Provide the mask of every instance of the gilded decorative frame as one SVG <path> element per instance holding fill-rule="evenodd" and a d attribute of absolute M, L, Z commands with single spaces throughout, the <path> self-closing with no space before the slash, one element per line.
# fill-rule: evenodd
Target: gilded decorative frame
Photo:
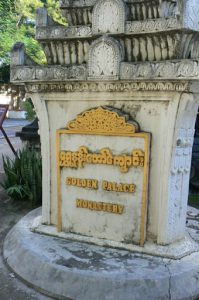
<path fill-rule="evenodd" d="M 77 118 L 69 123 L 66 129 L 58 129 L 56 133 L 56 138 L 57 160 L 57 229 L 60 233 L 62 229 L 62 212 L 61 189 L 61 171 L 59 155 L 60 153 L 60 142 L 62 134 L 66 135 L 67 134 L 88 135 L 111 136 L 133 137 L 140 138 L 144 139 L 145 143 L 144 149 L 145 155 L 144 167 L 143 174 L 143 186 L 142 195 L 141 212 L 140 235 L 140 246 L 144 246 L 146 235 L 147 210 L 148 204 L 148 190 L 149 170 L 149 166 L 150 144 L 151 134 L 146 132 L 137 132 L 138 128 L 136 123 L 132 124 L 127 122 L 124 117 L 120 117 L 116 112 L 111 112 L 101 107 L 85 112 L 81 115 L 77 116 Z M 122 121 L 122 125 L 123 129 L 127 129 L 126 132 L 124 130 L 116 131 L 104 130 L 98 130 L 98 132 L 91 130 L 87 130 L 81 127 L 81 118 L 84 118 L 86 113 L 95 114 L 96 112 L 100 113 L 105 111 L 112 114 L 120 121 L 120 126 Z M 79 124 L 80 126 L 75 126 Z"/>

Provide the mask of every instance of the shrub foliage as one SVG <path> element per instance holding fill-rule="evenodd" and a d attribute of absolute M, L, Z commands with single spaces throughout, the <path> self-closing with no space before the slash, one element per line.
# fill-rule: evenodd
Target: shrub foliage
<path fill-rule="evenodd" d="M 37 206 L 35 205 L 41 204 L 42 198 L 42 169 L 41 158 L 40 154 L 36 151 L 32 149 L 25 148 L 22 150 L 18 151 L 16 156 L 13 160 L 8 157 L 3 157 L 3 165 L 6 177 L 3 183 L 1 184 L 11 198 L 15 200 L 25 200 L 31 202 L 32 206 Z"/>

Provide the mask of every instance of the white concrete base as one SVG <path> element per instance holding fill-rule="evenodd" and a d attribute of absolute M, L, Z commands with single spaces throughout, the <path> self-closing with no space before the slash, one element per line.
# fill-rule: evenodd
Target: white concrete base
<path fill-rule="evenodd" d="M 151 299 L 155 300 L 162 299 L 190 300 L 199 298 L 199 252 L 197 252 L 178 260 L 173 260 L 141 254 L 136 254 L 126 250 L 121 250 L 93 245 L 86 243 L 62 239 L 36 233 L 31 231 L 33 224 L 40 214 L 40 209 L 37 209 L 27 215 L 10 231 L 5 240 L 4 245 L 4 257 L 11 269 L 18 275 L 34 287 L 47 294 L 56 297 L 57 299 L 90 300 L 146 300 Z"/>
<path fill-rule="evenodd" d="M 80 242 L 89 243 L 104 247 L 108 247 L 122 249 L 133 252 L 172 259 L 180 259 L 195 252 L 199 252 L 199 244 L 191 239 L 188 232 L 184 239 L 172 244 L 165 246 L 158 245 L 152 242 L 146 242 L 143 248 L 139 246 L 134 244 L 129 244 L 101 239 L 90 237 L 69 233 L 59 232 L 58 233 L 56 227 L 52 226 L 41 225 L 41 216 L 34 220 L 32 231 L 42 234 L 45 234 L 50 236 L 59 237 L 63 239 L 67 239 L 76 241 Z"/>

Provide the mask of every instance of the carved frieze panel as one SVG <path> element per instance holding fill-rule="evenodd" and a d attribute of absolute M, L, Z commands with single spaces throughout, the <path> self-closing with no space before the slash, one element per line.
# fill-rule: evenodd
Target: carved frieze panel
<path fill-rule="evenodd" d="M 94 7 L 93 12 L 92 21 L 93 33 L 97 34 L 102 33 L 124 33 L 125 21 L 125 9 L 124 2 L 121 0 L 99 0 Z"/>
<path fill-rule="evenodd" d="M 17 66 L 11 68 L 11 80 L 14 82 L 21 82 L 41 81 L 45 82 L 48 80 L 53 81 L 64 80 L 88 80 L 86 79 L 95 80 L 108 80 L 120 78 L 122 80 L 136 80 L 141 79 L 145 80 L 149 78 L 154 80 L 163 79 L 167 80 L 171 79 L 175 80 L 179 80 L 199 79 L 199 60 L 170 61 L 165 62 L 127 63 L 119 63 L 120 60 L 117 60 L 116 54 L 112 49 L 104 55 L 104 49 L 99 48 L 96 49 L 101 53 L 99 58 L 97 51 L 91 57 L 89 67 L 89 74 L 86 65 L 60 66 L 43 67 L 37 66 Z M 106 63 L 106 58 L 110 60 L 109 63 Z M 112 61 L 110 55 L 111 53 L 113 56 Z"/>
<path fill-rule="evenodd" d="M 137 34 L 148 33 L 164 31 L 171 29 L 176 29 L 181 28 L 181 25 L 177 18 L 170 18 L 166 19 L 164 18 L 160 18 L 158 19 L 150 19 L 142 21 L 138 21 L 126 22 L 126 34 Z"/>
<path fill-rule="evenodd" d="M 135 82 L 102 82 L 98 83 L 94 82 L 85 82 L 77 83 L 79 82 L 61 83 L 62 82 L 56 83 L 57 82 L 51 83 L 45 83 L 41 84 L 37 83 L 33 84 L 27 84 L 26 87 L 27 91 L 31 93 L 44 92 L 48 93 L 49 92 L 64 92 L 73 93 L 78 92 L 76 93 L 87 92 L 122 92 L 145 91 L 163 91 L 167 92 L 170 91 L 187 92 L 190 90 L 190 86 L 188 82 L 159 82 L 161 81 L 155 82 L 139 82 L 133 81 Z"/>
<path fill-rule="evenodd" d="M 119 73 L 120 63 L 122 59 L 122 49 L 119 43 L 115 40 L 111 38 L 106 37 L 102 37 L 94 42 L 91 46 L 89 52 L 89 61 L 88 65 L 89 69 L 89 79 L 115 79 L 115 80 L 119 78 Z"/>
<path fill-rule="evenodd" d="M 182 61 L 177 61 L 157 62 L 153 62 L 149 63 L 149 62 L 133 64 L 127 63 L 121 63 L 120 74 L 120 78 L 122 79 L 149 78 L 165 78 L 169 79 L 190 78 L 198 78 L 199 74 L 199 61 L 197 60 L 186 60 Z"/>
<path fill-rule="evenodd" d="M 92 36 L 92 31 L 90 26 L 73 26 L 69 27 L 61 26 L 51 26 L 47 27 L 37 27 L 36 34 L 36 39 L 39 40 L 59 39 L 74 38 L 74 39 L 81 38 L 87 38 Z"/>
<path fill-rule="evenodd" d="M 12 68 L 11 71 L 11 79 L 13 82 L 22 81 L 26 82 L 35 81 L 48 81 L 72 80 L 85 80 L 87 77 L 87 70 L 85 65 L 80 65 L 82 66 L 75 66 L 63 67 L 59 66 L 48 68 L 50 67 L 20 67 Z"/>

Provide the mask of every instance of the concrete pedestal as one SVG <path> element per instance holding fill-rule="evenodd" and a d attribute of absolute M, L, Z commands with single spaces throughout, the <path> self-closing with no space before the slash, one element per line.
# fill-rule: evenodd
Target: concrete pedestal
<path fill-rule="evenodd" d="M 146 300 L 151 299 L 155 300 L 160 299 L 196 299 L 199 295 L 199 278 L 198 274 L 199 266 L 199 252 L 194 253 L 186 257 L 177 260 L 165 259 L 158 257 L 135 253 L 123 250 L 113 249 L 96 246 L 90 244 L 60 239 L 55 237 L 33 233 L 31 228 L 37 220 L 41 212 L 37 209 L 25 216 L 8 234 L 4 244 L 4 257 L 8 264 L 15 273 L 35 288 L 58 299 L 87 300 Z"/>
<path fill-rule="evenodd" d="M 43 290 L 60 297 L 85 300 L 172 299 L 191 299 L 199 294 L 198 277 L 199 257 L 196 246 L 186 239 L 186 220 L 189 180 L 195 122 L 199 100 L 198 83 L 199 79 L 198 0 L 175 1 L 121 0 L 81 0 L 71 1 L 61 0 L 62 15 L 67 18 L 68 27 L 55 23 L 44 8 L 39 9 L 37 15 L 36 37 L 43 48 L 47 59 L 47 66 L 36 65 L 25 52 L 24 44 L 16 43 L 11 54 L 11 82 L 25 84 L 28 95 L 33 101 L 39 121 L 43 170 L 42 185 L 42 225 L 37 227 L 37 231 L 57 236 L 55 238 L 31 233 L 30 229 L 34 215 L 30 215 L 14 228 L 6 239 L 4 255 L 11 267 L 22 277 Z M 115 250 L 97 247 L 101 246 L 115 246 Z M 147 258 L 143 253 L 154 254 Z M 157 254 L 165 258 L 153 258 Z M 178 261 L 168 261 L 175 257 Z M 141 253 L 138 257 L 133 251 Z M 68 241 L 73 237 L 76 242 Z M 116 250 L 119 246 L 123 251 Z"/>
<path fill-rule="evenodd" d="M 43 48 L 47 59 L 47 65 L 36 65 L 26 53 L 23 43 L 16 43 L 12 50 L 11 61 L 11 81 L 16 84 L 25 84 L 28 95 L 33 101 L 39 120 L 43 169 L 42 222 L 46 225 L 57 226 L 57 237 L 60 232 L 105 239 L 111 241 L 144 245 L 145 241 L 154 241 L 158 245 L 170 245 L 184 239 L 185 233 L 189 180 L 195 122 L 198 109 L 199 97 L 198 80 L 199 82 L 198 19 L 199 5 L 197 0 L 178 1 L 118 0 L 86 0 L 66 1 L 60 1 L 63 16 L 67 18 L 68 27 L 54 22 L 43 7 L 37 11 L 36 37 Z M 103 169 L 96 162 L 82 169 L 81 161 L 78 167 L 75 162 L 59 161 L 62 153 L 79 157 L 83 154 L 78 152 L 81 146 L 92 155 L 100 154 L 102 150 L 122 160 L 136 150 L 142 151 L 143 166 L 120 171 L 107 163 Z M 137 137 L 130 147 L 129 141 L 113 137 L 128 135 L 128 130 L 118 130 L 122 115 L 127 129 L 132 122 L 137 124 L 131 134 L 148 134 L 148 142 L 142 143 Z M 100 111 L 104 107 L 119 112 L 112 123 L 110 118 L 86 117 L 83 123 L 79 122 L 90 111 Z M 130 193 L 115 189 L 103 190 L 103 181 L 111 183 L 135 186 L 134 191 Z M 91 191 L 91 187 L 69 186 L 67 179 L 94 181 L 100 184 Z M 71 122 L 76 123 L 76 127 L 70 127 Z M 71 138 L 72 134 L 77 136 L 76 140 Z M 83 200 L 86 204 L 82 207 Z"/>
<path fill-rule="evenodd" d="M 58 207 L 57 184 L 58 180 L 55 175 L 57 171 L 56 160 L 56 131 L 61 128 L 65 128 L 66 124 L 75 119 L 77 115 L 96 107 L 109 106 L 119 110 L 140 124 L 141 130 L 152 134 L 151 147 L 149 181 L 149 189 L 146 240 L 154 240 L 161 245 L 167 245 L 178 241 L 184 238 L 185 232 L 189 179 L 195 119 L 198 108 L 198 101 L 197 96 L 187 90 L 187 85 L 163 84 L 158 90 L 159 84 L 146 85 L 143 92 L 141 83 L 96 83 L 81 83 L 69 84 L 72 90 L 68 90 L 66 85 L 61 86 L 66 92 L 57 92 L 58 85 L 54 85 L 54 90 L 48 93 L 49 85 L 41 85 L 29 87 L 29 95 L 33 100 L 40 122 L 40 129 L 43 163 L 43 196 L 42 219 L 44 224 L 57 226 Z M 106 146 L 114 149 L 111 135 Z M 85 211 L 83 220 L 90 220 L 89 214 Z M 80 146 L 85 145 L 85 141 L 79 136 Z M 92 178 L 93 169 L 89 169 L 88 178 Z M 68 195 L 67 191 L 63 193 L 63 199 Z M 63 205 L 67 208 L 67 201 L 63 200 Z M 134 177 L 129 175 L 127 182 Z M 98 146 L 97 152 L 103 147 Z M 76 173 L 76 177 L 82 177 Z"/>

